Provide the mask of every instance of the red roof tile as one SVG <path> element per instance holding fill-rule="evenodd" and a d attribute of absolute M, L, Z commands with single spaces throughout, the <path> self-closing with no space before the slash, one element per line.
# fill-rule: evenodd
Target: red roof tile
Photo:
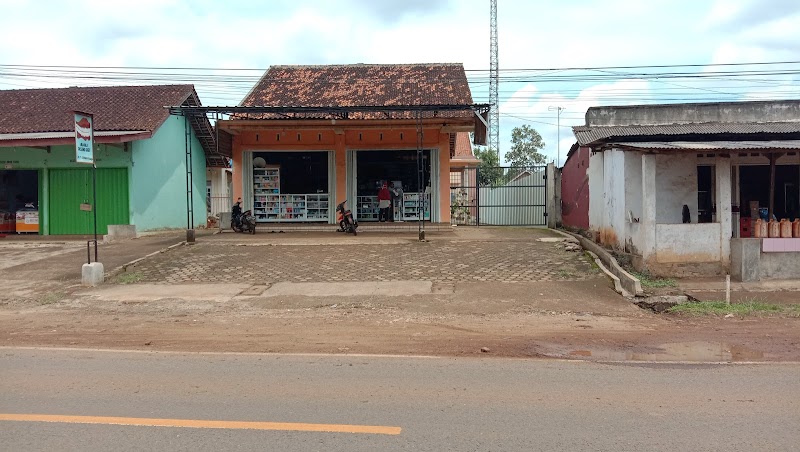
<path fill-rule="evenodd" d="M 475 158 L 473 152 L 469 134 L 469 132 L 457 132 L 456 135 L 455 148 L 454 157 L 457 158 L 464 159 Z"/>
<path fill-rule="evenodd" d="M 94 114 L 95 130 L 127 130 L 154 131 L 168 118 L 169 112 L 165 106 L 181 105 L 192 95 L 196 96 L 193 85 L 158 85 L 152 86 L 82 87 L 42 89 L 0 90 L 0 133 L 22 133 L 72 131 L 74 127 L 70 112 L 76 110 Z"/>
<path fill-rule="evenodd" d="M 242 102 L 242 106 L 327 107 L 391 106 L 426 105 L 472 105 L 473 101 L 464 69 L 462 64 L 357 64 L 353 65 L 309 66 L 271 66 L 258 83 Z"/>

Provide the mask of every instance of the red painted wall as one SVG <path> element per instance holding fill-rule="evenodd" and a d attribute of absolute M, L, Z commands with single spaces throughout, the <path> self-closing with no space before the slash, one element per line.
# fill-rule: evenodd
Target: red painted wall
<path fill-rule="evenodd" d="M 580 147 L 568 160 L 562 169 L 561 186 L 561 193 L 562 225 L 588 230 L 589 226 L 589 185 L 588 174 L 590 151 L 589 147 Z"/>

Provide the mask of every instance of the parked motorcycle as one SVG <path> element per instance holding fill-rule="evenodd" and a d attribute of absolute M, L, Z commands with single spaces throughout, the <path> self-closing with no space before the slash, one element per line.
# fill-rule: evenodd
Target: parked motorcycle
<path fill-rule="evenodd" d="M 339 228 L 338 232 L 352 233 L 354 236 L 357 235 L 357 230 L 358 224 L 353 217 L 351 210 L 347 209 L 346 205 L 346 201 L 344 201 L 338 205 L 336 209 L 337 215 L 337 223 L 339 224 Z"/>
<path fill-rule="evenodd" d="M 252 213 L 251 209 L 240 213 L 233 212 L 235 213 L 232 216 L 231 225 L 231 229 L 236 232 L 245 233 L 255 234 L 256 224 L 256 220 Z"/>

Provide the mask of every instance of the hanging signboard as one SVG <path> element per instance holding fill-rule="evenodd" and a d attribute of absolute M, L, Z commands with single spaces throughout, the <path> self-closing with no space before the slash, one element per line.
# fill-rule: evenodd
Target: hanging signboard
<path fill-rule="evenodd" d="M 75 112 L 74 115 L 76 143 L 76 163 L 94 164 L 93 151 L 93 118 L 91 114 L 79 112 Z"/>

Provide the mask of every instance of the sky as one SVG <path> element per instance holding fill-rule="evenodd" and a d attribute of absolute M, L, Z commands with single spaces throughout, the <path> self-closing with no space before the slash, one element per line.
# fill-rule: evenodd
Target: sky
<path fill-rule="evenodd" d="M 179 0 L 97 1 L 0 0 L 0 89 L 179 82 L 194 83 L 204 105 L 236 105 L 267 67 L 278 64 L 428 63 L 464 63 L 475 102 L 489 103 L 489 0 L 275 0 L 245 1 Z M 574 139 L 570 126 L 583 124 L 585 111 L 592 106 L 630 104 L 800 98 L 800 0 L 498 0 L 500 152 L 508 151 L 512 127 L 528 124 L 543 136 L 547 160 L 562 162 Z M 9 65 L 74 66 L 78 68 L 30 68 Z M 96 69 L 87 74 L 81 67 L 118 67 L 122 69 Z M 656 65 L 693 65 L 684 67 L 642 68 Z M 730 63 L 785 63 L 726 66 Z"/>

